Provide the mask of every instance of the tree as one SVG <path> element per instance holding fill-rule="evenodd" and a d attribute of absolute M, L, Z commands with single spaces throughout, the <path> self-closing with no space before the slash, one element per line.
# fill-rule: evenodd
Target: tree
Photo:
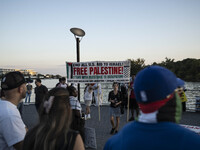
<path fill-rule="evenodd" d="M 199 82 L 200 80 L 200 59 L 196 59 L 190 58 L 184 59 L 181 61 L 174 62 L 174 59 L 171 59 L 166 57 L 164 62 L 163 60 L 160 64 L 156 64 L 167 68 L 176 74 L 176 76 L 182 79 L 183 80 L 193 82 Z"/>
<path fill-rule="evenodd" d="M 133 59 L 129 59 L 127 60 L 131 62 L 131 73 L 129 74 L 133 75 L 134 74 L 135 75 L 141 70 L 144 68 L 145 68 L 145 60 L 143 58 L 139 58 L 135 60 Z"/>

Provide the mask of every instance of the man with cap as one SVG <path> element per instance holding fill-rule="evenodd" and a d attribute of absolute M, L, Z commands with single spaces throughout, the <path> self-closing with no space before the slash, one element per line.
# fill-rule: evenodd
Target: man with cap
<path fill-rule="evenodd" d="M 15 149 L 20 150 L 22 146 L 22 143 L 24 139 L 26 132 L 26 128 L 24 123 L 23 122 L 19 112 L 17 108 L 17 106 L 22 99 L 25 98 L 26 94 L 26 82 L 23 75 L 19 72 L 8 72 L 2 79 L 1 83 L 1 87 L 4 92 L 5 96 L 5 99 L 0 99 L 0 150 L 5 150 L 9 149 L 10 150 Z"/>
<path fill-rule="evenodd" d="M 140 108 L 140 114 L 137 120 L 129 123 L 117 134 L 110 138 L 105 145 L 104 150 L 144 150 L 148 149 L 157 150 L 195 150 L 200 149 L 200 136 L 196 133 L 185 128 L 177 124 L 180 120 L 182 111 L 181 106 L 181 101 L 179 96 L 176 91 L 177 85 L 177 81 L 176 77 L 172 72 L 165 68 L 158 66 L 151 66 L 144 69 L 137 74 L 134 84 L 134 90 L 136 97 L 138 103 Z"/>

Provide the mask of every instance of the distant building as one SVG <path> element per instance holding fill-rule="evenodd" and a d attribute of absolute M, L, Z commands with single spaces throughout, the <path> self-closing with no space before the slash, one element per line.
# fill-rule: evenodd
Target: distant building
<path fill-rule="evenodd" d="M 27 70 L 23 69 L 25 70 L 21 69 L 6 69 L 0 68 L 0 75 L 3 75 L 9 72 L 15 71 L 19 71 L 20 72 L 26 76 L 28 75 L 35 76 L 37 75 L 37 72 L 33 70 L 28 69 L 30 70 Z"/>
<path fill-rule="evenodd" d="M 38 74 L 36 71 L 32 70 L 26 70 L 28 71 L 30 75 L 34 76 Z"/>
<path fill-rule="evenodd" d="M 15 69 L 6 69 L 0 68 L 0 75 L 3 75 L 9 72 L 15 71 Z"/>

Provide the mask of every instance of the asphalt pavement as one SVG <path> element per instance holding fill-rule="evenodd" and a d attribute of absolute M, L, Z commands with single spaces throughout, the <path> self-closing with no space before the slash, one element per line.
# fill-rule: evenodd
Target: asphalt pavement
<path fill-rule="evenodd" d="M 101 106 L 100 109 L 100 117 L 99 114 L 99 108 L 94 106 L 91 106 L 91 119 L 87 120 L 86 119 L 85 127 L 94 128 L 95 130 L 96 138 L 97 150 L 102 150 L 106 142 L 112 135 L 110 135 L 111 126 L 109 116 L 109 106 L 105 105 L 107 106 Z M 35 126 L 39 121 L 39 117 L 34 104 L 30 104 L 28 105 L 24 105 L 23 113 L 22 118 L 24 122 L 29 129 Z M 189 125 L 200 126 L 200 113 L 198 112 L 184 112 L 182 116 L 182 119 L 180 123 L 181 124 Z M 119 131 L 126 123 L 127 125 L 127 112 L 125 109 L 125 113 L 121 116 L 120 121 L 120 126 Z M 82 105 L 82 109 L 85 110 L 85 105 Z M 92 148 L 87 148 L 85 149 L 89 150 Z"/>

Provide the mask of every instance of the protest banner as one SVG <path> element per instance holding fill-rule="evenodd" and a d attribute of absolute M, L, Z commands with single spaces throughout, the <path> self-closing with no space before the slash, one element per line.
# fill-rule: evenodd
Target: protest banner
<path fill-rule="evenodd" d="M 130 61 L 93 61 L 91 62 L 66 62 L 67 82 L 70 83 L 104 83 L 117 82 L 128 83 L 130 80 Z M 99 122 L 100 120 L 100 106 L 98 107 L 99 115 Z"/>
<path fill-rule="evenodd" d="M 130 78 L 130 62 L 128 61 L 94 61 L 90 62 L 66 62 L 67 79 L 68 83 L 91 83 L 102 82 L 106 83 L 111 82 L 129 82 Z"/>

